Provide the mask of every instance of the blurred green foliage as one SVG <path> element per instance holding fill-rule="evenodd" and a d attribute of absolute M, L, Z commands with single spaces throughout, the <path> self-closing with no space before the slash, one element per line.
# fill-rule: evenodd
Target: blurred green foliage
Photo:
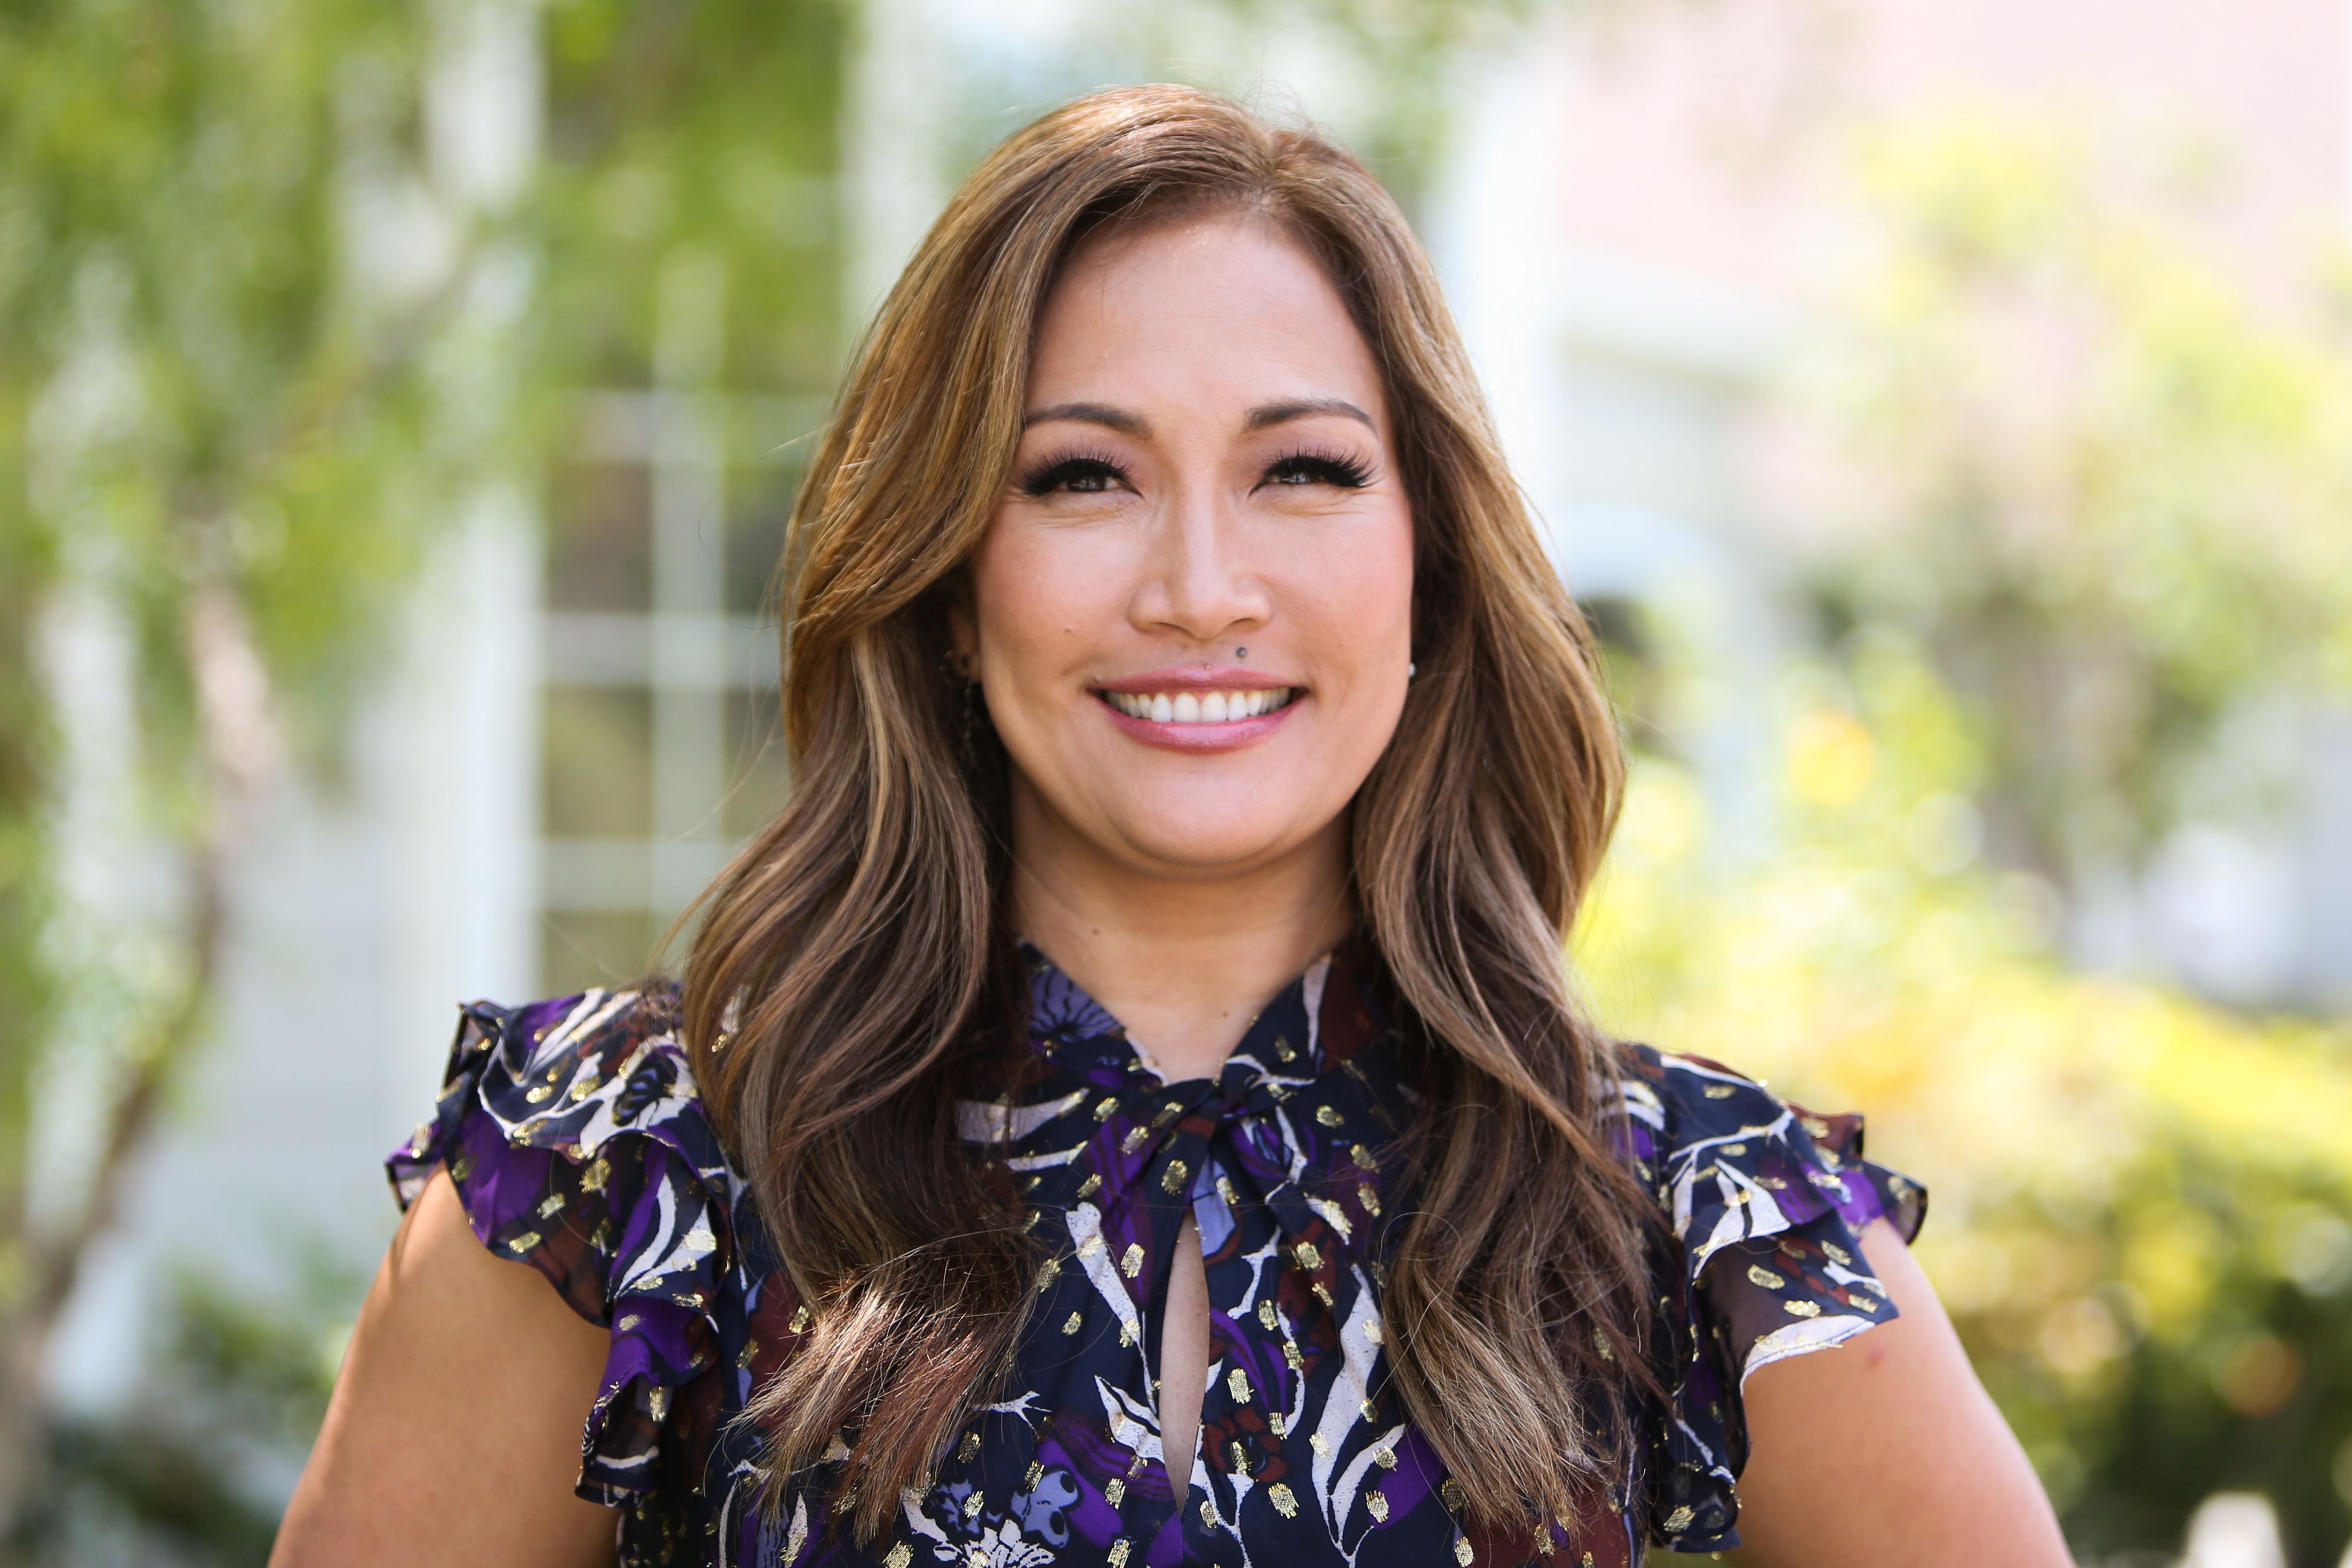
<path fill-rule="evenodd" d="M 2075 873 L 2106 857 L 2127 864 L 2181 819 L 2184 780 L 2225 751 L 2229 716 L 2250 703 L 2342 693 L 2352 617 L 2352 382 L 2326 320 L 2260 310 L 2196 257 L 2157 199 L 2097 167 L 2081 142 L 1979 117 L 1896 129 L 1865 161 L 1871 261 L 1793 396 L 1835 483 L 1810 490 L 1811 588 L 1832 610 L 1822 650 L 1784 673 L 1776 694 L 1777 837 L 1761 856 L 1720 853 L 1696 779 L 1663 747 L 1638 760 L 1622 830 L 1576 945 L 1599 1016 L 1620 1031 L 1725 1061 L 1819 1108 L 1866 1110 L 1874 1155 L 1923 1179 L 1933 1198 L 1919 1252 L 1995 1396 L 2030 1449 L 2084 1560 L 2169 1562 L 2190 1511 L 2217 1489 L 2259 1490 L 2275 1502 L 2296 1568 L 2336 1563 L 2352 1529 L 2352 1028 L 2342 1020 L 2235 1015 L 2156 981 L 2081 972 L 2062 942 Z M 1664 653 L 1643 676 L 1672 712 L 1677 629 L 1659 612 L 1646 629 Z"/>
<path fill-rule="evenodd" d="M 184 1270 L 175 1282 L 170 1312 L 171 1333 L 155 1359 L 136 1411 L 112 1416 L 73 1416 L 54 1422 L 49 1431 L 48 1480 L 22 1529 L 27 1550 L 36 1560 L 80 1564 L 186 1564 L 188 1568 L 252 1568 L 267 1560 L 278 1519 L 271 1477 L 300 1462 L 319 1429 L 363 1283 L 329 1261 L 334 1250 L 313 1238 L 289 1284 L 264 1298 L 211 1274 Z"/>
<path fill-rule="evenodd" d="M 2287 298 L 2257 298 L 2210 255 L 2215 181 L 2189 152 L 1979 111 L 1899 122 L 1867 138 L 1856 160 L 1870 257 L 1831 306 L 1836 338 L 1807 364 L 1798 396 L 1816 437 L 1815 483 L 1786 503 L 1802 510 L 1819 588 L 1843 615 L 1912 627 L 1968 707 L 1988 753 L 1980 797 L 1998 851 L 2073 889 L 2089 873 L 2141 859 L 2179 819 L 2223 723 L 2252 699 L 2352 690 L 2352 349 L 2341 297 L 2324 278 Z"/>

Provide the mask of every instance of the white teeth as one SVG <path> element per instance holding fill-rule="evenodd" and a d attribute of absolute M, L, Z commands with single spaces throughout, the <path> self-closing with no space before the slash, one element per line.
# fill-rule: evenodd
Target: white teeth
<path fill-rule="evenodd" d="M 1295 695 L 1290 688 L 1266 690 L 1195 693 L 1192 691 L 1146 694 L 1104 693 L 1105 697 L 1119 711 L 1133 718 L 1163 724 L 1228 723 L 1256 716 L 1283 708 Z"/>

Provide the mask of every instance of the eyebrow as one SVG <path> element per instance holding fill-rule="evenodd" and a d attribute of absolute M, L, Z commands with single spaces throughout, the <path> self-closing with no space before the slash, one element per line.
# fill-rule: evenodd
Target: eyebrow
<path fill-rule="evenodd" d="M 1096 423 L 1139 439 L 1148 438 L 1150 424 L 1139 415 L 1107 404 L 1077 402 L 1056 404 L 1031 411 L 1023 419 L 1023 429 L 1043 423 L 1065 421 Z"/>
<path fill-rule="evenodd" d="M 1150 423 L 1132 412 L 1098 402 L 1076 402 L 1051 405 L 1028 412 L 1023 418 L 1024 430 L 1039 423 L 1064 421 L 1096 423 L 1140 440 L 1150 437 Z M 1335 397 L 1292 400 L 1264 404 L 1251 410 L 1244 419 L 1244 430 L 1255 432 L 1301 418 L 1325 415 L 1352 418 L 1370 429 L 1378 429 L 1372 418 L 1360 407 L 1344 399 Z"/>
<path fill-rule="evenodd" d="M 1372 417 L 1362 409 L 1347 400 L 1333 397 L 1288 401 L 1262 405 L 1251 411 L 1244 422 L 1244 430 L 1257 431 L 1303 417 L 1331 415 L 1351 418 L 1372 429 L 1377 429 Z"/>

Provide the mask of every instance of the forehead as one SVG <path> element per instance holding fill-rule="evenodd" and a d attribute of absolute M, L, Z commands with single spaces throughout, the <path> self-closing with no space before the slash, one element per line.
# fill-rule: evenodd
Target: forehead
<path fill-rule="evenodd" d="M 1124 402 L 1149 395 L 1235 396 L 1256 402 L 1269 395 L 1344 396 L 1370 410 L 1380 403 L 1381 378 L 1372 352 L 1320 261 L 1281 225 L 1248 212 L 1215 211 L 1118 228 L 1083 242 L 1065 264 L 1045 302 L 1034 339 L 1030 375 L 1031 401 L 1086 397 Z"/>

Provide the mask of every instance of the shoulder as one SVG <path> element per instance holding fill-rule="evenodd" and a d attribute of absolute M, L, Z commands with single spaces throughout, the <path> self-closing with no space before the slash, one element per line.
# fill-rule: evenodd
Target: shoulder
<path fill-rule="evenodd" d="M 479 1001 L 463 1007 L 433 1119 L 391 1160 L 392 1175 L 404 1204 L 413 1199 L 433 1165 L 446 1160 L 464 1186 L 457 1161 L 496 1146 L 543 1151 L 585 1166 L 632 1139 L 651 1140 L 674 1152 L 696 1176 L 723 1193 L 740 1185 L 696 1085 L 690 1061 L 677 1034 L 678 992 L 675 982 L 657 981 L 625 990 L 596 989 L 509 1008 Z"/>
<path fill-rule="evenodd" d="M 1925 1220 L 1926 1193 L 1915 1181 L 1864 1157 L 1865 1120 L 1859 1112 L 1820 1113 L 1775 1094 L 1763 1083 L 1707 1058 L 1631 1044 L 1620 1047 L 1618 1087 L 1625 1115 L 1625 1154 L 1672 1215 L 1676 1229 L 1700 1254 L 1738 1237 L 1788 1229 L 1831 1209 L 1845 1210 L 1856 1228 L 1884 1214 L 1908 1240 Z"/>
<path fill-rule="evenodd" d="M 404 1207 L 422 1194 L 435 1168 L 446 1168 L 472 1230 L 490 1253 L 536 1268 L 580 1316 L 611 1333 L 606 1377 L 583 1437 L 580 1495 L 615 1503 L 650 1489 L 655 1475 L 684 1463 L 687 1476 L 712 1438 L 711 1424 L 675 1393 L 698 1382 L 731 1353 L 722 1332 L 767 1275 L 750 1201 L 699 1095 L 677 1030 L 677 988 L 665 983 L 625 990 L 595 990 L 511 1008 L 479 1002 L 464 1007 L 434 1115 L 386 1164 Z"/>
<path fill-rule="evenodd" d="M 1671 1409 L 1660 1433 L 1654 1536 L 1679 1552 L 1712 1552 L 1736 1545 L 1737 1483 L 1748 1450 L 1742 1393 L 1748 1376 L 1772 1362 L 1832 1347 L 1898 1314 L 1858 1239 L 1872 1221 L 1884 1217 L 1907 1243 L 1925 1219 L 1926 1192 L 1916 1181 L 1864 1157 L 1864 1122 L 1858 1113 L 1821 1113 L 1775 1094 L 1761 1082 L 1705 1058 L 1626 1044 L 1619 1051 L 1618 1083 L 1624 1112 L 1622 1154 L 1657 1199 L 1672 1236 L 1660 1284 L 1669 1334 Z"/>

